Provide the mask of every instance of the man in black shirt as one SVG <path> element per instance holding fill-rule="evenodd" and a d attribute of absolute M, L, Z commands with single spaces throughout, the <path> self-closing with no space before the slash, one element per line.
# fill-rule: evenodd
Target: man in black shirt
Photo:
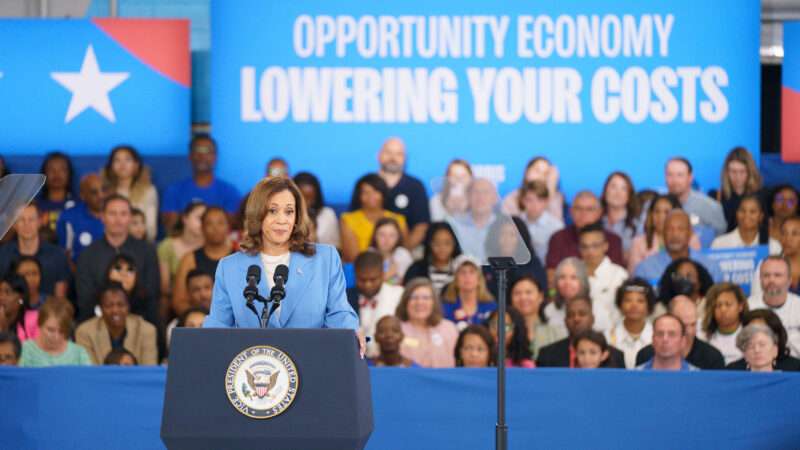
<path fill-rule="evenodd" d="M 683 352 L 684 357 L 687 362 L 702 370 L 722 370 L 725 366 L 721 352 L 711 345 L 696 338 L 697 322 L 697 307 L 694 301 L 680 294 L 671 300 L 669 306 L 669 312 L 678 317 L 684 324 L 686 331 L 686 343 Z M 636 358 L 637 367 L 653 358 L 654 352 L 651 344 L 638 351 Z"/>
<path fill-rule="evenodd" d="M 594 318 L 590 299 L 586 297 L 576 297 L 568 302 L 566 306 L 565 323 L 570 336 L 540 349 L 537 361 L 537 367 L 576 367 L 576 354 L 573 344 L 572 339 L 580 333 L 591 329 L 594 323 Z M 609 346 L 609 367 L 625 368 L 624 354 L 614 347 Z"/>

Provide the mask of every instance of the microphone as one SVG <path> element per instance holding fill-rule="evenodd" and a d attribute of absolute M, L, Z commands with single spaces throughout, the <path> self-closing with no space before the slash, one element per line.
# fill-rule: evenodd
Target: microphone
<path fill-rule="evenodd" d="M 289 271 L 286 265 L 281 264 L 276 267 L 273 278 L 274 285 L 270 293 L 270 301 L 276 302 L 274 304 L 279 304 L 286 294 L 285 289 L 285 284 L 288 280 Z"/>
<path fill-rule="evenodd" d="M 243 293 L 245 298 L 247 299 L 248 305 L 251 305 L 254 299 L 258 298 L 258 283 L 260 282 L 261 272 L 260 266 L 256 265 L 252 265 L 248 267 L 246 278 L 247 284 Z"/>

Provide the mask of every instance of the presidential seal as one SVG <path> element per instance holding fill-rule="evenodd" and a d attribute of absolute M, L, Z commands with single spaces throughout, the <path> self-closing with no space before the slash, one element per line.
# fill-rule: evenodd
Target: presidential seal
<path fill-rule="evenodd" d="M 279 415 L 286 411 L 295 399 L 298 390 L 299 380 L 295 364 L 290 357 L 277 348 L 269 346 L 254 346 L 243 351 L 234 358 L 227 369 L 225 379 L 225 386 L 228 398 L 234 408 L 242 414 L 255 419 L 268 419 Z"/>

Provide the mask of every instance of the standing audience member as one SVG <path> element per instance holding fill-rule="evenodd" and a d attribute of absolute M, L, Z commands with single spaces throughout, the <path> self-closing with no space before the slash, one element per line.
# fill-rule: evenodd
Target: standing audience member
<path fill-rule="evenodd" d="M 108 197 L 104 205 L 102 217 L 104 228 L 104 235 L 102 239 L 95 240 L 80 256 L 77 263 L 76 282 L 78 313 L 78 322 L 94 317 L 98 289 L 105 283 L 109 264 L 117 254 L 124 253 L 131 257 L 140 271 L 137 281 L 143 290 L 145 298 L 159 300 L 160 277 L 156 252 L 152 244 L 132 238 L 129 234 L 129 227 L 131 210 L 129 199 L 115 194 Z M 143 315 L 150 320 L 154 320 L 154 325 L 158 326 L 158 318 L 153 318 L 152 313 Z M 157 316 L 159 306 L 155 303 L 155 312 Z"/>
<path fill-rule="evenodd" d="M 204 242 L 203 246 L 194 251 L 184 255 L 176 273 L 172 302 L 173 309 L 178 316 L 188 308 L 188 302 L 186 290 L 186 281 L 188 273 L 195 268 L 208 273 L 216 273 L 217 264 L 224 257 L 231 254 L 234 250 L 229 238 L 230 228 L 228 216 L 222 208 L 216 207 L 207 207 L 201 218 L 201 223 Z"/>
<path fill-rule="evenodd" d="M 504 339 L 506 354 L 505 367 L 534 368 L 535 366 L 530 349 L 530 342 L 527 337 L 527 331 L 523 317 L 512 305 L 506 311 L 505 320 Z M 496 309 L 490 316 L 487 322 L 495 341 L 499 343 L 499 325 L 498 312 Z"/>
<path fill-rule="evenodd" d="M 210 206 L 217 206 L 223 209 L 232 217 L 238 210 L 241 197 L 235 187 L 227 182 L 215 177 L 214 170 L 217 159 L 217 144 L 208 134 L 198 134 L 192 138 L 189 151 L 189 158 L 192 168 L 192 176 L 171 185 L 163 192 L 162 219 L 166 228 L 169 232 L 176 222 L 179 214 L 190 203 L 202 202 Z"/>
<path fill-rule="evenodd" d="M 403 245 L 403 236 L 402 231 L 397 221 L 391 218 L 381 218 L 376 222 L 370 245 L 370 247 L 378 252 L 383 258 L 383 272 L 384 280 L 391 284 L 401 284 L 407 270 L 413 262 L 411 254 Z"/>
<path fill-rule="evenodd" d="M 371 365 L 379 367 L 416 367 L 415 363 L 401 354 L 400 349 L 404 336 L 400 319 L 393 315 L 387 315 L 379 319 L 375 327 L 375 340 L 379 349 L 379 353 L 375 358 L 370 360 Z"/>
<path fill-rule="evenodd" d="M 35 201 L 37 211 L 40 215 L 39 222 L 42 228 L 42 236 L 45 241 L 55 242 L 56 225 L 62 211 L 74 206 L 73 183 L 74 172 L 71 160 L 67 154 L 59 151 L 54 151 L 45 155 L 40 171 L 46 178 L 45 183 Z"/>
<path fill-rule="evenodd" d="M 558 190 L 559 174 L 558 168 L 547 159 L 541 156 L 536 156 L 527 163 L 520 189 L 513 191 L 506 196 L 503 200 L 502 208 L 504 213 L 510 215 L 515 215 L 520 213 L 519 200 L 522 188 L 528 183 L 534 181 L 544 182 L 548 191 L 548 202 L 547 209 L 556 219 L 563 220 L 563 211 L 565 203 L 563 194 Z"/>
<path fill-rule="evenodd" d="M 542 264 L 546 263 L 548 244 L 553 234 L 565 227 L 563 221 L 550 213 L 547 209 L 548 205 L 549 192 L 545 183 L 541 181 L 532 181 L 527 183 L 521 188 L 519 198 L 520 202 L 519 207 L 521 211 L 520 216 L 527 226 L 536 255 Z"/>
<path fill-rule="evenodd" d="M 467 191 L 469 210 L 463 215 L 450 218 L 450 223 L 465 254 L 473 256 L 482 261 L 486 259 L 485 246 L 490 228 L 497 217 L 495 210 L 499 199 L 495 185 L 490 181 L 484 178 L 474 178 Z"/>
<path fill-rule="evenodd" d="M 741 358 L 742 354 L 737 345 L 737 336 L 742 329 L 742 318 L 748 311 L 747 299 L 739 286 L 729 282 L 724 282 L 715 285 L 709 290 L 706 296 L 705 316 L 702 322 L 706 340 L 721 352 L 725 360 L 726 365 Z"/>
<path fill-rule="evenodd" d="M 352 262 L 358 254 L 367 249 L 373 234 L 375 225 L 379 219 L 386 217 L 394 218 L 399 224 L 404 236 L 407 237 L 407 226 L 404 216 L 385 209 L 385 205 L 388 193 L 388 188 L 385 181 L 379 176 L 375 174 L 369 174 L 360 178 L 356 183 L 351 202 L 352 211 L 341 214 L 340 225 L 343 261 Z"/>
<path fill-rule="evenodd" d="M 81 202 L 77 202 L 74 206 L 63 211 L 60 216 L 56 226 L 56 230 L 58 237 L 58 245 L 64 249 L 71 260 L 75 264 L 80 253 L 96 239 L 102 238 L 103 232 L 103 225 L 101 219 L 102 208 L 106 195 L 106 190 L 99 175 L 92 173 L 82 177 L 80 184 L 80 196 Z"/>
<path fill-rule="evenodd" d="M 702 324 L 705 312 L 705 296 L 714 283 L 709 273 L 701 264 L 687 258 L 680 258 L 669 264 L 658 282 L 658 298 L 661 303 L 658 307 L 665 306 L 676 296 L 683 295 L 695 302 L 698 308 L 698 323 Z"/>
<path fill-rule="evenodd" d="M 18 338 L 12 334 L 4 331 L 0 331 L 0 366 L 16 366 L 21 356 L 21 344 Z"/>
<path fill-rule="evenodd" d="M 459 335 L 455 348 L 456 367 L 475 368 L 482 368 L 496 366 L 497 359 L 495 338 L 484 325 L 468 325 Z"/>
<path fill-rule="evenodd" d="M 26 281 L 20 276 L 13 272 L 7 272 L 0 280 L 0 331 L 9 333 L 16 336 L 21 341 L 35 338 L 39 335 L 38 320 L 39 310 L 30 308 L 28 286 Z"/>
<path fill-rule="evenodd" d="M 698 191 L 692 190 L 692 184 L 694 180 L 692 164 L 684 157 L 674 157 L 669 159 L 665 167 L 665 178 L 669 193 L 677 197 L 683 208 L 692 218 L 692 223 L 700 227 L 708 229 L 709 242 L 714 236 L 726 232 L 727 226 L 722 207 L 717 201 Z M 702 234 L 700 242 L 704 242 Z"/>
<path fill-rule="evenodd" d="M 401 345 L 401 354 L 422 367 L 443 368 L 450 368 L 455 366 L 454 350 L 458 334 L 456 326 L 450 321 L 442 317 L 441 305 L 430 281 L 420 278 L 411 281 L 407 284 L 396 311 L 396 315 L 402 322 L 402 330 L 405 337 Z"/>
<path fill-rule="evenodd" d="M 751 310 L 743 315 L 742 322 L 742 326 L 745 327 L 751 324 L 757 324 L 764 325 L 770 328 L 777 338 L 778 354 L 775 365 L 775 369 L 782 371 L 800 371 L 800 360 L 791 356 L 787 344 L 787 333 L 779 318 L 773 311 L 766 309 L 758 309 L 756 310 Z M 733 370 L 747 370 L 747 361 L 743 358 L 726 365 L 726 369 Z"/>
<path fill-rule="evenodd" d="M 632 273 L 642 260 L 658 253 L 663 250 L 665 245 L 664 234 L 664 225 L 668 214 L 674 209 L 682 209 L 679 202 L 674 196 L 668 194 L 666 195 L 656 195 L 649 204 L 643 227 L 644 233 L 638 235 L 633 239 L 628 257 L 628 271 Z M 694 250 L 701 250 L 700 241 L 696 234 L 692 233 L 689 242 L 689 247 Z"/>
<path fill-rule="evenodd" d="M 171 302 L 173 285 L 181 261 L 184 255 L 195 251 L 203 246 L 204 240 L 202 228 L 202 217 L 206 209 L 206 205 L 202 203 L 192 203 L 183 210 L 172 231 L 172 235 L 160 242 L 157 247 L 161 285 L 162 306 L 168 306 Z M 163 309 L 162 314 L 167 313 Z"/>
<path fill-rule="evenodd" d="M 683 349 L 685 345 L 687 333 L 687 328 L 679 318 L 671 314 L 667 313 L 655 319 L 653 326 L 653 357 L 637 367 L 640 370 L 658 370 L 689 371 L 700 370 L 685 360 L 682 354 Z"/>
<path fill-rule="evenodd" d="M 55 298 L 43 305 L 39 312 L 38 323 L 40 332 L 38 338 L 26 340 L 22 346 L 22 354 L 18 365 L 25 367 L 42 367 L 72 365 L 92 365 L 91 360 L 86 350 L 81 346 L 70 341 L 69 337 L 72 332 L 74 309 L 70 303 L 63 299 Z"/>
<path fill-rule="evenodd" d="M 467 255 L 460 255 L 454 262 L 454 280 L 445 289 L 442 298 L 443 317 L 455 323 L 460 330 L 471 324 L 483 324 L 497 307 L 491 294 L 488 290 L 478 261 Z"/>
<path fill-rule="evenodd" d="M 625 360 L 625 367 L 629 369 L 636 368 L 636 356 L 639 351 L 652 343 L 653 328 L 647 317 L 652 313 L 656 300 L 652 287 L 644 280 L 640 278 L 634 278 L 626 281 L 617 289 L 615 303 L 622 316 L 622 320 L 614 327 L 604 332 L 609 344 L 623 351 Z"/>
<path fill-rule="evenodd" d="M 156 237 L 158 225 L 158 194 L 151 181 L 150 169 L 144 165 L 141 156 L 135 148 L 129 145 L 121 145 L 112 149 L 108 159 L 102 171 L 102 176 L 111 193 L 119 194 L 129 199 L 133 208 L 140 210 L 144 218 L 146 240 L 153 242 Z"/>
<path fill-rule="evenodd" d="M 800 295 L 800 216 L 792 216 L 784 221 L 782 227 L 781 243 L 783 251 L 783 255 L 790 263 L 791 269 L 790 280 L 790 292 Z"/>
<path fill-rule="evenodd" d="M 422 243 L 428 225 L 431 221 L 428 205 L 428 197 L 424 186 L 420 180 L 405 173 L 407 156 L 404 142 L 400 138 L 392 137 L 384 142 L 378 154 L 378 160 L 380 167 L 378 174 L 386 183 L 388 190 L 384 197 L 386 209 L 403 216 L 408 228 L 408 235 L 404 242 L 405 246 L 412 250 Z M 351 203 L 351 210 L 357 209 Z"/>
<path fill-rule="evenodd" d="M 738 225 L 737 212 L 740 203 L 744 196 L 755 194 L 761 194 L 762 184 L 761 176 L 750 152 L 745 147 L 735 147 L 727 155 L 720 174 L 720 188 L 715 198 L 721 203 L 728 226 L 727 231 L 733 231 Z"/>
<path fill-rule="evenodd" d="M 580 259 L 573 257 L 568 257 L 561 261 L 555 271 L 554 280 L 554 291 L 552 293 L 550 302 L 545 306 L 544 313 L 548 318 L 549 322 L 556 330 L 559 334 L 566 335 L 565 320 L 565 305 L 571 300 L 578 297 L 584 297 L 589 298 L 590 286 L 586 266 Z"/>
<path fill-rule="evenodd" d="M 339 227 L 339 222 L 333 209 L 325 205 L 324 199 L 320 183 L 316 176 L 308 172 L 300 172 L 295 175 L 293 180 L 300 190 L 306 202 L 308 210 L 309 217 L 314 218 L 313 222 L 316 226 L 317 241 L 321 243 L 332 245 L 338 248 L 341 247 L 341 237 Z"/>
<path fill-rule="evenodd" d="M 579 230 L 579 252 L 588 272 L 590 291 L 595 319 L 595 330 L 602 332 L 608 331 L 620 318 L 619 312 L 614 303 L 617 289 L 628 277 L 628 273 L 622 266 L 612 263 L 606 254 L 609 247 L 605 237 L 605 230 L 602 224 L 596 223 L 585 226 Z"/>
<path fill-rule="evenodd" d="M 605 368 L 614 367 L 611 365 L 610 352 L 610 347 L 602 333 L 591 330 L 587 330 L 578 334 L 575 338 L 576 367 L 588 369 Z"/>
<path fill-rule="evenodd" d="M 111 350 L 125 349 L 131 352 L 139 363 L 145 365 L 156 365 L 158 361 L 158 355 L 156 341 L 156 328 L 140 316 L 130 313 L 130 302 L 127 293 L 121 284 L 112 282 L 100 290 L 98 300 L 102 313 L 102 317 L 95 317 L 84 322 L 77 328 L 75 335 L 75 342 L 86 349 L 91 357 L 94 364 L 100 365 Z"/>
<path fill-rule="evenodd" d="M 640 212 L 640 207 L 632 181 L 628 175 L 623 172 L 617 171 L 610 174 L 605 181 L 601 198 L 603 213 L 602 222 L 606 229 L 613 232 L 622 239 L 623 252 L 626 260 L 630 251 L 633 239 L 637 231 Z"/>
<path fill-rule="evenodd" d="M 781 245 L 776 239 L 770 238 L 766 232 L 762 233 L 761 230 L 764 223 L 764 216 L 762 204 L 759 196 L 755 194 L 748 194 L 741 198 L 735 214 L 737 226 L 734 230 L 716 237 L 711 245 L 711 249 L 722 249 L 752 247 L 760 245 L 768 245 L 770 254 L 781 254 Z"/>
<path fill-rule="evenodd" d="M 769 236 L 775 239 L 780 239 L 781 235 L 781 228 L 783 221 L 790 217 L 800 214 L 800 193 L 791 185 L 785 184 L 773 188 L 769 201 Z"/>
<path fill-rule="evenodd" d="M 33 203 L 22 209 L 14 225 L 16 233 L 16 239 L 6 243 L 0 247 L 0 273 L 5 273 L 13 263 L 21 256 L 30 256 L 36 258 L 42 267 L 40 291 L 45 294 L 65 298 L 70 280 L 70 272 L 68 260 L 65 251 L 56 245 L 40 238 L 40 217 L 36 207 Z"/>
<path fill-rule="evenodd" d="M 770 328 L 764 325 L 756 324 L 750 324 L 743 329 L 741 333 L 737 336 L 736 342 L 737 346 L 744 356 L 746 363 L 746 370 L 757 372 L 773 372 L 777 363 L 778 353 L 778 341 L 777 337 Z"/>
<path fill-rule="evenodd" d="M 543 310 L 544 292 L 538 280 L 530 275 L 525 275 L 512 281 L 510 289 L 510 303 L 522 315 L 530 345 L 530 349 L 534 359 L 537 357 L 540 349 L 564 337 L 556 328 L 549 325 L 548 320 Z"/>
<path fill-rule="evenodd" d="M 760 269 L 760 281 L 762 294 L 758 296 L 751 296 L 748 300 L 749 310 L 764 308 L 774 311 L 781 320 L 788 334 L 788 345 L 792 356 L 800 357 L 800 296 L 789 292 L 791 267 L 789 262 L 783 256 L 769 256 L 762 261 Z"/>
<path fill-rule="evenodd" d="M 455 271 L 453 265 L 455 258 L 461 255 L 461 248 L 451 227 L 447 222 L 434 222 L 428 228 L 424 242 L 424 249 L 423 258 L 414 262 L 405 273 L 403 284 L 414 278 L 423 277 L 430 279 L 437 293 L 442 292 L 443 288 L 453 280 Z"/>
<path fill-rule="evenodd" d="M 466 191 L 472 180 L 473 175 L 472 170 L 468 162 L 462 159 L 454 159 L 448 165 L 446 170 L 444 183 L 441 191 L 435 194 L 430 198 L 429 207 L 432 221 L 437 222 L 444 221 L 453 216 L 458 215 L 464 212 L 464 208 L 458 206 L 465 206 Z"/>

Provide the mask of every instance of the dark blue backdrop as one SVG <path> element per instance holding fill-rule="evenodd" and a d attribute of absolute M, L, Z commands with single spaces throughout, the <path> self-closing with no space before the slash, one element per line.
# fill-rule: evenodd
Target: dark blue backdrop
<path fill-rule="evenodd" d="M 656 373 L 611 370 L 585 371 L 563 369 L 509 370 L 509 419 L 511 449 L 547 448 L 782 449 L 800 447 L 800 374 L 753 374 L 741 372 Z M 7 449 L 137 449 L 163 448 L 159 436 L 165 374 L 164 368 L 106 368 L 0 369 L 0 396 L 5 412 L 0 424 L 0 448 Z M 493 370 L 473 369 L 434 370 L 426 369 L 371 369 L 376 429 L 366 447 L 370 450 L 422 450 L 431 449 L 488 450 L 494 447 L 495 399 L 495 376 Z"/>

